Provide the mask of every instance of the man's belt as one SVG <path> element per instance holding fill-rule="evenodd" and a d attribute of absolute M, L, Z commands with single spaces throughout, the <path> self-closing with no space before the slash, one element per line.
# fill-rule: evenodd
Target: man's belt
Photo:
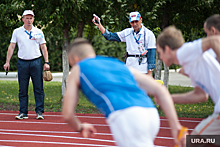
<path fill-rule="evenodd" d="M 127 57 L 147 57 L 147 55 L 142 55 L 140 54 L 130 55 L 128 53 Z"/>

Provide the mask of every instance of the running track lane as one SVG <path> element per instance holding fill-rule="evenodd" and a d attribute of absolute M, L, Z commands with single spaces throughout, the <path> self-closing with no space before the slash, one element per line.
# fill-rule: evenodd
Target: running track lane
<path fill-rule="evenodd" d="M 15 120 L 15 116 L 20 112 L 16 111 L 0 111 L 0 146 L 6 146 L 10 147 L 15 146 L 30 147 L 60 147 L 58 146 L 67 147 L 69 146 L 74 147 L 116 147 L 115 142 L 112 137 L 109 127 L 106 123 L 103 115 L 97 114 L 77 114 L 78 118 L 83 122 L 93 123 L 98 132 L 94 138 L 82 138 L 79 133 L 75 132 L 63 121 L 62 116 L 60 112 L 45 112 L 44 114 L 45 120 L 36 120 L 36 116 L 35 112 L 29 112 L 29 119 L 19 120 Z M 155 145 L 158 147 L 170 146 L 174 146 L 173 139 L 171 135 L 170 128 L 167 119 L 164 117 L 160 117 L 161 123 L 160 130 L 155 141 Z M 193 129 L 202 119 L 183 118 L 179 118 L 182 125 L 183 125 L 189 128 L 190 133 Z"/>

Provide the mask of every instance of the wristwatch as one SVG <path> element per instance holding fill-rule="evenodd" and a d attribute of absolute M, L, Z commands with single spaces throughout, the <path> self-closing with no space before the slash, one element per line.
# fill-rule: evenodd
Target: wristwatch
<path fill-rule="evenodd" d="M 153 71 L 153 69 L 149 69 L 149 71 Z"/>
<path fill-rule="evenodd" d="M 51 63 L 48 62 L 44 62 L 49 65 Z"/>

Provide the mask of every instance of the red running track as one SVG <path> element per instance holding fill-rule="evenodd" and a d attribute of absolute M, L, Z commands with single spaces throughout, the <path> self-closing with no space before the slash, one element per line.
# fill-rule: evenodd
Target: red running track
<path fill-rule="evenodd" d="M 14 146 L 31 147 L 67 147 L 69 146 L 74 147 L 116 147 L 108 126 L 105 121 L 103 115 L 95 114 L 77 114 L 79 119 L 83 122 L 86 122 L 94 124 L 98 132 L 94 138 L 82 138 L 79 133 L 75 132 L 63 121 L 62 116 L 60 112 L 45 112 L 44 114 L 45 120 L 36 120 L 36 116 L 35 112 L 29 112 L 29 119 L 15 120 L 15 116 L 20 112 L 14 111 L 0 111 L 0 146 L 6 146 L 10 147 Z M 165 117 L 161 117 L 161 123 L 160 130 L 155 141 L 155 144 L 157 147 L 162 146 L 174 146 L 173 137 L 172 139 L 170 128 L 167 120 Z M 183 125 L 189 128 L 190 133 L 193 129 L 202 119 L 188 118 L 179 118 L 182 125 Z"/>

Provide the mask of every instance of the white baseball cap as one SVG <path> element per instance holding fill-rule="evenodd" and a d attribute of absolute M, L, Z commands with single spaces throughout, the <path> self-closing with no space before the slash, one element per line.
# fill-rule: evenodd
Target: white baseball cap
<path fill-rule="evenodd" d="M 131 12 L 129 15 L 129 22 L 137 20 L 138 22 L 140 20 L 141 16 L 139 12 Z"/>
<path fill-rule="evenodd" d="M 26 15 L 30 15 L 34 16 L 34 15 L 33 11 L 29 10 L 25 10 L 23 13 L 22 17 Z"/>

